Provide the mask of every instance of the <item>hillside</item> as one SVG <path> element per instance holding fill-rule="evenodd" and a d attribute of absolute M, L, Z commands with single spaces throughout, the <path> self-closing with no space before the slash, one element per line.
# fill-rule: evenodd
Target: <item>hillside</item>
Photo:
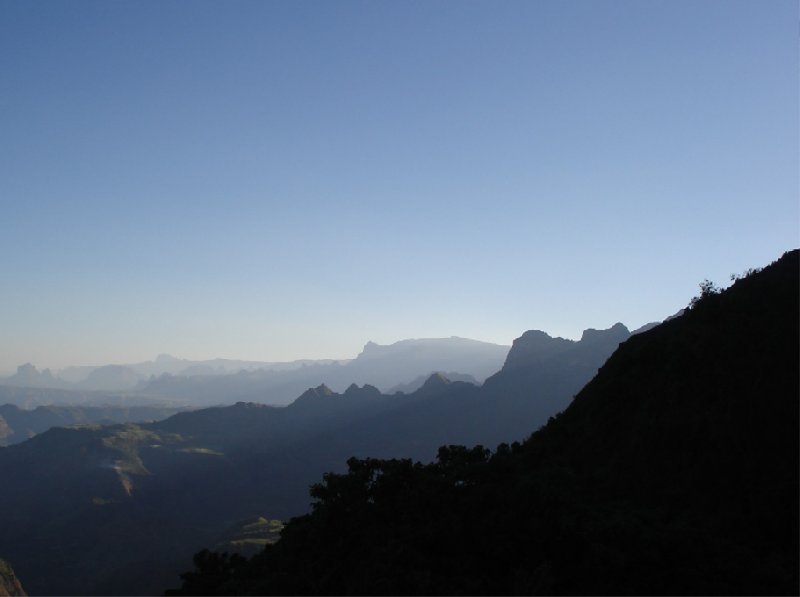
<path fill-rule="evenodd" d="M 795 250 L 763 270 L 738 281 L 721 294 L 709 286 L 685 314 L 625 341 L 563 413 L 521 444 L 501 445 L 496 451 L 452 446 L 440 449 L 437 461 L 427 465 L 405 460 L 350 459 L 348 474 L 329 473 L 310 492 L 315 501 L 312 513 L 290 521 L 280 541 L 249 560 L 199 552 L 195 557 L 195 571 L 184 575 L 184 594 L 798 594 L 799 408 L 800 261 Z"/>

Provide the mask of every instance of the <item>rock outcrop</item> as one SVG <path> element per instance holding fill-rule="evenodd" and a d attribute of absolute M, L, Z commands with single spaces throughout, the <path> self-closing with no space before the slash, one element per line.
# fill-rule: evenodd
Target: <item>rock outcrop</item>
<path fill-rule="evenodd" d="M 10 565 L 5 561 L 0 558 L 0 597 L 12 597 L 25 596 L 26 594 L 20 582 Z"/>

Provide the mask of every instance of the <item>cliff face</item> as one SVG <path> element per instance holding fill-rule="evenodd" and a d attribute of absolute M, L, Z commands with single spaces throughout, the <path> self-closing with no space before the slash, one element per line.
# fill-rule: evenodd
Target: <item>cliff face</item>
<path fill-rule="evenodd" d="M 9 597 L 26 596 L 21 584 L 10 565 L 0 558 L 0 597 Z"/>

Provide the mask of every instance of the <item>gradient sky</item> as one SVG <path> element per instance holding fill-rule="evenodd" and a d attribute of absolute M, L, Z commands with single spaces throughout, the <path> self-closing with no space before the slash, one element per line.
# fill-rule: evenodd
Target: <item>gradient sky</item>
<path fill-rule="evenodd" d="M 162 351 L 188 358 L 220 357 L 271 360 L 354 357 L 365 342 L 457 335 L 508 344 L 528 328 L 575 339 L 585 327 L 602 328 L 621 321 L 632 328 L 668 316 L 686 305 L 704 277 L 726 285 L 730 274 L 766 264 L 798 244 L 798 8 L 796 0 L 382 1 L 2 1 L 0 11 L 0 372 L 30 360 L 39 367 L 149 360 Z"/>

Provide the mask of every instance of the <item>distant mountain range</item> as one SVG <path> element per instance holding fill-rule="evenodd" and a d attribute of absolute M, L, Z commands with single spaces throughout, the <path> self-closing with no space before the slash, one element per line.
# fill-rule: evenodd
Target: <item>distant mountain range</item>
<path fill-rule="evenodd" d="M 341 392 L 351 383 L 370 384 L 385 390 L 410 383 L 421 375 L 436 371 L 453 371 L 459 376 L 467 376 L 480 382 L 500 368 L 509 350 L 507 346 L 453 337 L 452 338 L 403 340 L 390 345 L 378 345 L 370 341 L 354 360 L 300 360 L 283 363 L 264 363 L 218 359 L 209 361 L 188 361 L 161 354 L 155 361 L 129 365 L 108 365 L 100 367 L 72 367 L 54 374 L 49 370 L 39 371 L 31 364 L 21 365 L 15 374 L 0 381 L 7 386 L 83 391 L 125 392 L 129 404 L 134 396 L 142 398 L 141 403 L 162 399 L 193 406 L 204 406 L 249 401 L 271 404 L 287 404 L 305 389 L 324 383 Z"/>
<path fill-rule="evenodd" d="M 259 517 L 285 520 L 308 510 L 307 486 L 327 471 L 342 471 L 347 457 L 356 456 L 433 458 L 439 445 L 477 441 L 488 445 L 524 438 L 570 401 L 629 332 L 621 323 L 605 331 L 587 331 L 579 342 L 553 338 L 541 333 L 528 333 L 514 343 L 502 369 L 487 379 L 483 387 L 433 374 L 414 393 L 383 394 L 375 385 L 353 383 L 337 393 L 324 383 L 304 392 L 285 408 L 248 403 L 183 412 L 156 423 L 68 429 L 54 428 L 18 445 L 0 449 L 0 477 L 12 480 L 0 494 L 0 512 L 14 513 L 1 519 L 0 552 L 12 562 L 28 590 L 35 594 L 150 594 L 175 584 L 175 576 L 196 549 L 217 543 L 221 535 L 241 522 Z M 379 376 L 397 352 L 418 364 L 403 371 L 405 377 L 419 365 L 428 367 L 438 341 L 408 341 L 393 347 L 368 346 L 351 365 L 339 365 L 337 370 Z M 449 338 L 447 343 L 469 355 L 482 345 L 473 341 Z M 440 360 L 444 370 L 452 370 L 452 360 Z M 477 375 L 491 370 L 487 364 Z"/>
<path fill-rule="evenodd" d="M 91 366 L 72 366 L 53 373 L 50 369 L 38 370 L 34 365 L 27 363 L 19 366 L 16 373 L 0 380 L 3 385 L 83 391 L 97 391 L 116 392 L 133 390 L 152 377 L 157 377 L 165 374 L 186 377 L 199 375 L 210 376 L 235 374 L 244 371 L 285 371 L 313 364 L 319 365 L 342 364 L 348 361 L 331 359 L 313 360 L 305 359 L 286 362 L 266 362 L 223 359 L 199 360 L 195 361 L 177 358 L 167 354 L 159 354 L 155 360 L 132 364 Z"/>

